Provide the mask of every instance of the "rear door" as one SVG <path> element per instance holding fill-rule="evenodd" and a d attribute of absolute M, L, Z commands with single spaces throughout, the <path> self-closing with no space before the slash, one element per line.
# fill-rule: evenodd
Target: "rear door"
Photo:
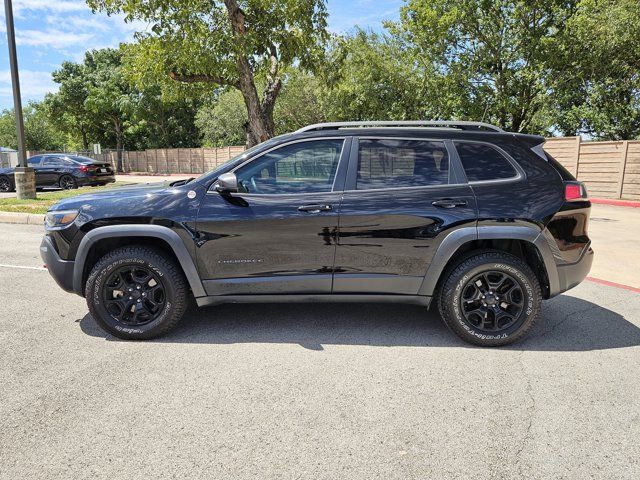
<path fill-rule="evenodd" d="M 361 137 L 354 140 L 345 189 L 340 210 L 340 220 L 333 289 L 333 293 L 394 294 L 417 295 L 431 260 L 444 236 L 454 229 L 466 226 L 475 226 L 477 218 L 475 197 L 463 174 L 451 141 L 405 138 Z"/>
<path fill-rule="evenodd" d="M 221 195 L 211 187 L 202 202 L 196 222 L 200 238 L 197 256 L 200 274 L 209 295 L 231 295 L 288 293 L 330 294 L 340 199 L 347 167 L 350 139 L 342 137 L 298 140 L 274 147 L 234 169 L 241 192 Z"/>
<path fill-rule="evenodd" d="M 62 173 L 64 169 L 64 166 L 61 158 L 56 156 L 45 156 L 43 160 L 42 165 L 40 168 L 41 182 L 42 185 L 53 186 L 58 182 L 59 177 Z"/>

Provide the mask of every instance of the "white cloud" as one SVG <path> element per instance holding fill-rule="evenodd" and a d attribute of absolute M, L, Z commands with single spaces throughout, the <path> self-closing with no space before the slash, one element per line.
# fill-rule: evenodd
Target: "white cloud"
<path fill-rule="evenodd" d="M 107 31 L 113 27 L 109 22 L 97 15 L 81 16 L 83 15 L 67 15 L 53 14 L 47 16 L 45 20 L 47 24 L 62 27 L 73 27 L 73 29 L 83 31 Z"/>
<path fill-rule="evenodd" d="M 89 9 L 84 0 L 15 0 L 13 3 L 13 9 L 16 16 L 21 15 L 23 11 L 31 10 L 32 11 L 44 10 L 54 12 L 62 12 L 85 11 Z"/>
<path fill-rule="evenodd" d="M 26 97 L 43 97 L 46 93 L 57 91 L 58 86 L 52 80 L 50 71 L 20 70 L 20 85 L 21 95 L 23 98 L 23 103 Z M 12 97 L 12 92 L 10 70 L 0 70 L 0 97 Z"/>
<path fill-rule="evenodd" d="M 17 33 L 16 38 L 17 45 L 23 45 L 41 47 L 47 47 L 57 49 L 63 49 L 78 45 L 85 45 L 95 36 L 91 33 L 77 33 L 73 31 L 65 31 L 48 28 L 44 30 L 23 30 Z"/>

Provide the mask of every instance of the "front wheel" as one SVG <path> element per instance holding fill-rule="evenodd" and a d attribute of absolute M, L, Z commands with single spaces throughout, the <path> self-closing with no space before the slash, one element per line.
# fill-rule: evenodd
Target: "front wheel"
<path fill-rule="evenodd" d="M 181 270 L 172 259 L 160 251 L 142 246 L 128 246 L 111 251 L 99 260 L 90 273 L 86 285 L 86 298 L 90 313 L 101 328 L 119 338 L 139 340 L 148 339 L 165 334 L 179 322 L 185 311 L 187 303 L 187 289 L 186 282 Z"/>
<path fill-rule="evenodd" d="M 527 264 L 517 257 L 503 252 L 487 251 L 469 257 L 449 272 L 444 281 L 439 298 L 439 310 L 445 324 L 462 339 L 470 343 L 482 346 L 499 346 L 509 344 L 522 339 L 534 325 L 540 309 L 542 298 L 540 284 L 535 274 Z"/>

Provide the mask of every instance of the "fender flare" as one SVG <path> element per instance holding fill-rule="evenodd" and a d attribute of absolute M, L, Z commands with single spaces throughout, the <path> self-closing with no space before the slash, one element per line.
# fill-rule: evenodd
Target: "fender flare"
<path fill-rule="evenodd" d="M 82 239 L 77 251 L 73 273 L 73 290 L 81 296 L 84 289 L 82 283 L 86 259 L 91 248 L 96 242 L 107 238 L 130 237 L 151 237 L 160 239 L 166 242 L 174 252 L 191 288 L 195 298 L 206 296 L 206 294 L 193 259 L 183 241 L 176 232 L 167 227 L 156 225 L 110 225 L 96 228 L 88 232 Z"/>
<path fill-rule="evenodd" d="M 530 242 L 538 251 L 543 261 L 549 282 L 550 296 L 556 295 L 560 290 L 557 266 L 553 250 L 547 238 L 539 228 L 524 226 L 507 225 L 503 226 L 465 227 L 455 230 L 447 235 L 440 244 L 428 268 L 418 294 L 420 295 L 433 296 L 438 282 L 449 261 L 458 249 L 464 244 L 473 240 L 496 239 L 515 239 Z"/>

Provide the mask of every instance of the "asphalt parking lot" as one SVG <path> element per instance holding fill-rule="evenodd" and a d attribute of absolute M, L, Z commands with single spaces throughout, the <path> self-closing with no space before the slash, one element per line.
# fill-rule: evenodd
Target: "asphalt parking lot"
<path fill-rule="evenodd" d="M 42 268 L 38 250 L 42 228 L 27 225 L 0 224 L 0 478 L 640 478 L 640 294 L 589 281 L 545 304 L 538 325 L 526 342 L 500 349 L 481 349 L 463 344 L 441 324 L 437 315 L 409 305 L 229 305 L 191 311 L 178 329 L 157 342 L 123 342 L 102 333 L 88 314 L 84 299 L 62 292 Z M 607 239 L 606 228 L 627 213 L 599 209 L 591 233 L 597 238 Z M 639 231 L 622 226 L 615 241 L 622 242 Z M 633 261 L 619 267 L 633 277 Z"/>

